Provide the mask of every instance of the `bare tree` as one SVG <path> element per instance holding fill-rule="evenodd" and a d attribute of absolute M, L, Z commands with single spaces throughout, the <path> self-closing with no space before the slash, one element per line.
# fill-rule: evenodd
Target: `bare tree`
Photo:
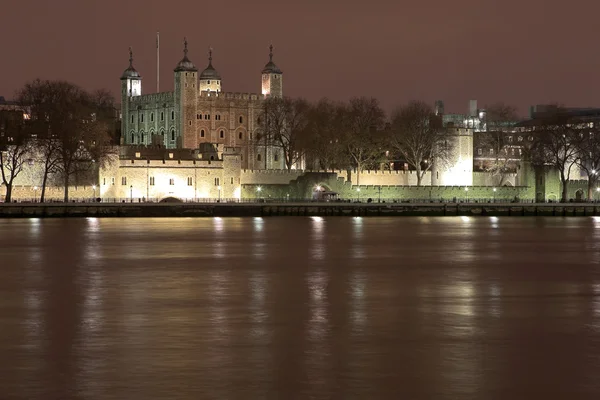
<path fill-rule="evenodd" d="M 343 104 L 333 102 L 327 99 L 322 99 L 311 107 L 309 119 L 309 124 L 307 132 L 308 144 L 308 149 L 307 153 L 313 162 L 313 165 L 317 164 L 319 169 L 329 170 L 346 168 L 348 165 L 348 160 L 343 142 L 343 122 L 345 107 Z"/>
<path fill-rule="evenodd" d="M 383 150 L 384 140 L 383 130 L 385 123 L 385 114 L 376 99 L 372 98 L 361 97 L 351 99 L 344 112 L 343 127 L 344 133 L 342 137 L 349 158 L 352 164 L 356 168 L 357 174 L 357 184 L 360 184 L 360 172 L 366 168 L 377 166 L 383 158 L 384 151 Z"/>
<path fill-rule="evenodd" d="M 25 85 L 19 94 L 19 101 L 28 106 L 31 115 L 29 127 L 30 134 L 36 138 L 37 151 L 43 159 L 44 166 L 42 190 L 42 202 L 44 195 L 48 174 L 59 173 L 64 183 L 64 201 L 67 202 L 71 178 L 79 173 L 89 171 L 93 168 L 104 163 L 112 149 L 109 145 L 111 140 L 110 133 L 114 127 L 114 102 L 107 92 L 101 91 L 90 94 L 75 85 L 62 81 L 46 81 L 36 80 Z"/>
<path fill-rule="evenodd" d="M 551 167 L 558 170 L 562 187 L 561 202 L 568 202 L 568 185 L 573 167 L 579 162 L 580 155 L 579 151 L 580 147 L 580 133 L 567 113 L 562 110 L 557 108 L 554 112 L 549 113 L 540 118 L 535 124 L 533 128 L 534 132 L 534 140 L 528 151 L 532 165 L 539 167 Z"/>
<path fill-rule="evenodd" d="M 0 123 L 4 128 L 4 133 L 0 138 L 0 169 L 2 181 L 6 188 L 5 202 L 11 202 L 12 198 L 12 191 L 15 178 L 23 171 L 23 167 L 31 155 L 32 146 L 31 141 L 24 128 L 23 123 L 23 112 L 20 110 L 14 111 L 0 112 Z"/>
<path fill-rule="evenodd" d="M 289 170 L 304 158 L 307 146 L 306 140 L 307 136 L 308 117 L 310 106 L 308 102 L 303 99 L 298 99 L 271 97 L 263 102 L 263 115 L 261 119 L 261 125 L 259 129 L 264 136 L 265 140 L 269 141 L 271 145 L 281 148 L 283 155 L 286 168 Z"/>
<path fill-rule="evenodd" d="M 417 186 L 421 186 L 423 178 L 434 162 L 444 162 L 448 157 L 450 147 L 446 146 L 447 138 L 446 131 L 442 129 L 432 108 L 424 102 L 414 101 L 398 109 L 393 115 L 389 135 L 389 143 L 392 149 L 398 152 L 407 163 L 416 170 Z"/>
<path fill-rule="evenodd" d="M 516 108 L 502 103 L 495 103 L 485 108 L 485 112 L 482 123 L 485 131 L 478 133 L 480 138 L 479 145 L 484 148 L 493 150 L 493 160 L 485 165 L 485 170 L 493 175 L 499 177 L 499 181 L 498 186 L 502 186 L 507 175 L 516 170 L 515 160 L 511 157 L 512 153 L 512 144 L 509 139 L 510 135 L 507 133 L 518 119 L 516 112 Z"/>
<path fill-rule="evenodd" d="M 588 178 L 587 198 L 589 202 L 594 200 L 594 189 L 598 186 L 598 182 L 600 177 L 600 131 L 595 123 L 593 128 L 589 124 L 585 123 L 581 126 L 578 154 L 577 164 L 581 170 L 585 172 Z"/>

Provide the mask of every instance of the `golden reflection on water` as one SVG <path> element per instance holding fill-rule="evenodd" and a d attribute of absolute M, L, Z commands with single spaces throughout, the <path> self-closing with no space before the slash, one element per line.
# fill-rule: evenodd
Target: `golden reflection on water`
<path fill-rule="evenodd" d="M 547 398 L 566 398 L 565 393 L 584 393 L 577 398 L 597 398 L 600 388 L 596 373 L 600 370 L 600 274 L 597 242 L 600 238 L 599 219 L 477 218 L 312 218 L 96 219 L 0 221 L 0 245 L 3 250 L 0 269 L 0 387 L 5 398 L 167 399 L 230 398 L 406 398 L 491 398 L 501 392 L 503 398 L 518 398 L 524 393 L 547 393 Z"/>

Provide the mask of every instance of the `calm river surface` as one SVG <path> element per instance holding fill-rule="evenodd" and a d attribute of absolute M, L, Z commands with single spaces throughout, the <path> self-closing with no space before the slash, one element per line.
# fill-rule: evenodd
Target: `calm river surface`
<path fill-rule="evenodd" d="M 0 220 L 0 399 L 477 399 L 600 399 L 600 218 L 452 218 L 323 218 L 279 217 L 275 218 Z"/>

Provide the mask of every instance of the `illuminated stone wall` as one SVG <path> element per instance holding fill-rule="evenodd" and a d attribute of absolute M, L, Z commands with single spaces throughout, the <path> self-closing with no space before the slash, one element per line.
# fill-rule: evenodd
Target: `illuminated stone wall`
<path fill-rule="evenodd" d="M 126 107 L 122 105 L 122 136 L 123 144 L 133 144 L 140 145 L 159 144 L 165 147 L 172 148 L 176 147 L 176 122 L 174 96 L 173 92 L 158 93 L 131 97 L 126 100 Z"/>
<path fill-rule="evenodd" d="M 432 169 L 432 174 L 431 185 L 438 185 L 467 186 L 473 186 L 473 130 L 461 128 L 448 128 L 450 136 L 448 143 L 451 150 L 451 154 L 447 160 L 435 160 Z"/>

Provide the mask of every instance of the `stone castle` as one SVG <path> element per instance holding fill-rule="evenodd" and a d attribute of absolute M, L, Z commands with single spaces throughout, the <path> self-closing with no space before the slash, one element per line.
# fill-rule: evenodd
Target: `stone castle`
<path fill-rule="evenodd" d="M 174 91 L 143 95 L 142 90 L 142 78 L 133 65 L 133 56 L 130 49 L 129 67 L 121 75 L 121 131 L 124 145 L 161 146 L 167 149 L 197 149 L 206 144 L 238 148 L 241 167 L 245 169 L 283 169 L 283 158 L 276 148 L 258 145 L 258 141 L 254 134 L 260 124 L 261 105 L 265 98 L 270 96 L 283 97 L 283 74 L 273 61 L 273 46 L 270 47 L 269 60 L 262 70 L 261 76 L 262 90 L 261 94 L 227 92 L 223 90 L 224 85 L 221 76 L 213 66 L 212 48 L 209 52 L 207 67 L 201 73 L 188 57 L 187 41 L 184 41 L 184 56 L 174 69 Z"/>

